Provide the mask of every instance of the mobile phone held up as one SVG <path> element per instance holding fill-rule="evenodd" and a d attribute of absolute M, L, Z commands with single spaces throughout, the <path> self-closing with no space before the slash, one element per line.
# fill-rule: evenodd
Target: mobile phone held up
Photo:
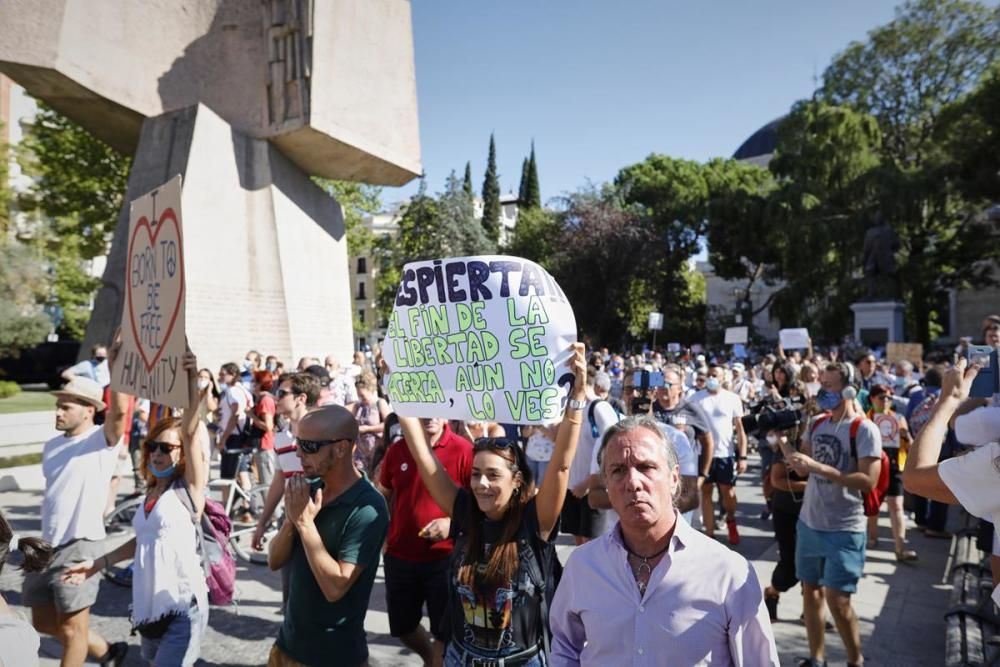
<path fill-rule="evenodd" d="M 323 479 L 319 477 L 315 477 L 313 478 L 308 478 L 309 486 L 309 494 L 311 498 L 315 499 L 317 491 L 322 490 L 325 486 Z"/>
<path fill-rule="evenodd" d="M 973 382 L 970 392 L 970 397 L 983 398 L 989 398 L 1000 392 L 1000 368 L 998 368 L 998 354 L 996 349 L 991 346 L 983 345 L 968 345 L 965 355 L 971 365 L 975 364 L 980 366 L 980 371 Z"/>
<path fill-rule="evenodd" d="M 658 388 L 664 386 L 664 377 L 663 372 L 643 370 L 641 371 L 635 371 L 633 377 L 633 385 L 643 391 Z"/>

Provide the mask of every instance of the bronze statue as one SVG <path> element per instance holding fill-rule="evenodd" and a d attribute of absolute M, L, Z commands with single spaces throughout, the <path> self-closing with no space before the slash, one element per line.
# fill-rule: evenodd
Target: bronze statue
<path fill-rule="evenodd" d="M 873 216 L 873 224 L 866 233 L 863 248 L 863 264 L 867 285 L 866 301 L 870 301 L 891 299 L 896 301 L 899 297 L 900 289 L 895 253 L 901 248 L 899 238 L 879 211 Z"/>

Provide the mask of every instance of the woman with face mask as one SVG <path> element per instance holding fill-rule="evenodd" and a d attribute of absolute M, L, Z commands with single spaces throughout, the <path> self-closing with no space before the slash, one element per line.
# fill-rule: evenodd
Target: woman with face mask
<path fill-rule="evenodd" d="M 198 551 L 196 525 L 204 508 L 207 467 L 201 464 L 203 453 L 197 450 L 197 403 L 199 395 L 196 359 L 189 351 L 182 362 L 187 372 L 191 407 L 184 420 L 165 416 L 151 428 L 144 443 L 142 460 L 147 492 L 142 506 L 133 517 L 134 538 L 97 559 L 84 561 L 66 568 L 64 577 L 71 583 L 79 583 L 111 564 L 133 557 L 132 598 L 132 623 L 142 637 L 141 652 L 144 659 L 156 667 L 187 667 L 197 660 L 208 619 L 208 591 Z"/>
<path fill-rule="evenodd" d="M 872 406 L 868 413 L 869 418 L 873 420 L 878 428 L 882 439 L 882 447 L 890 461 L 889 487 L 884 498 L 888 506 L 896 558 L 900 562 L 914 561 L 918 559 L 917 553 L 913 550 L 905 548 L 905 537 L 906 521 L 903 505 L 902 471 L 905 466 L 906 458 L 912 439 L 906 419 L 895 412 L 893 405 L 893 390 L 886 384 L 874 384 L 869 391 L 869 401 Z M 877 515 L 868 517 L 868 545 L 875 545 L 878 541 Z"/>
<path fill-rule="evenodd" d="M 575 454 L 586 396 L 585 390 L 587 369 L 583 344 L 575 343 L 569 364 L 574 376 L 570 399 L 556 438 L 555 448 L 538 491 L 525 455 L 516 442 L 501 438 L 481 438 L 475 442 L 470 489 L 457 487 L 430 449 L 418 419 L 400 417 L 404 437 L 425 485 L 438 506 L 452 518 L 451 533 L 455 540 L 449 571 L 449 608 L 447 621 L 451 629 L 451 640 L 446 649 L 444 666 L 455 667 L 482 662 L 537 667 L 547 664 L 548 629 L 545 592 L 554 590 L 554 582 L 546 582 L 542 564 L 552 563 L 557 524 L 568 486 L 569 468 Z"/>
<path fill-rule="evenodd" d="M 798 428 L 787 431 L 770 431 L 766 437 L 766 447 L 772 451 L 773 457 L 769 473 L 772 490 L 771 503 L 771 518 L 778 549 L 778 560 L 772 573 L 771 582 L 764 592 L 766 606 L 772 621 L 778 620 L 777 609 L 780 594 L 786 592 L 798 583 L 795 570 L 796 528 L 806 485 L 807 476 L 799 475 L 785 463 L 785 453 L 797 451 L 799 440 Z"/>

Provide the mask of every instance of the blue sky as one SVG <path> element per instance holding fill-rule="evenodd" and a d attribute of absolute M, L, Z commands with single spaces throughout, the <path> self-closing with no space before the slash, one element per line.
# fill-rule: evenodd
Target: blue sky
<path fill-rule="evenodd" d="M 794 101 L 810 96 L 815 82 L 833 56 L 851 41 L 864 39 L 868 30 L 892 20 L 896 3 L 879 0 L 785 1 L 555 0 L 412 0 L 422 158 L 430 192 L 439 192 L 451 168 L 460 173 L 471 159 L 475 189 L 482 185 L 490 131 L 495 132 L 502 192 L 518 189 L 521 163 L 535 139 L 543 200 L 584 185 L 612 179 L 619 169 L 654 152 L 698 160 L 731 155 L 743 140 L 762 125 L 786 112 Z M 386 188 L 382 196 L 386 203 L 405 198 L 416 190 L 416 181 L 400 189 Z"/>

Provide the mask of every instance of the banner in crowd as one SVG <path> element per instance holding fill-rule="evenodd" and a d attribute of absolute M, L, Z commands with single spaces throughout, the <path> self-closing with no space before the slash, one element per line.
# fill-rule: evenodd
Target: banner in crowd
<path fill-rule="evenodd" d="M 188 407 L 188 389 L 180 362 L 186 350 L 184 268 L 181 210 L 181 175 L 130 203 L 130 211 L 124 306 L 121 323 L 123 343 L 115 365 L 111 372 L 113 389 L 173 407 Z"/>
<path fill-rule="evenodd" d="M 724 343 L 728 345 L 737 344 L 746 344 L 748 341 L 748 327 L 744 326 L 740 327 L 730 327 L 725 330 L 725 336 Z"/>
<path fill-rule="evenodd" d="M 781 329 L 779 332 L 779 341 L 782 348 L 786 350 L 795 349 L 808 349 L 810 345 L 810 337 L 807 328 L 792 328 L 790 329 Z"/>
<path fill-rule="evenodd" d="M 410 263 L 404 267 L 382 352 L 391 370 L 387 384 L 388 397 L 398 415 L 523 424 L 548 424 L 561 418 L 573 377 L 567 363 L 570 344 L 576 341 L 576 318 L 562 289 L 543 268 L 527 260 L 503 255 L 453 258 Z"/>
<path fill-rule="evenodd" d="M 909 343 L 889 342 L 886 346 L 886 359 L 891 363 L 905 360 L 909 361 L 919 368 L 923 358 L 923 345 L 919 343 Z"/>

